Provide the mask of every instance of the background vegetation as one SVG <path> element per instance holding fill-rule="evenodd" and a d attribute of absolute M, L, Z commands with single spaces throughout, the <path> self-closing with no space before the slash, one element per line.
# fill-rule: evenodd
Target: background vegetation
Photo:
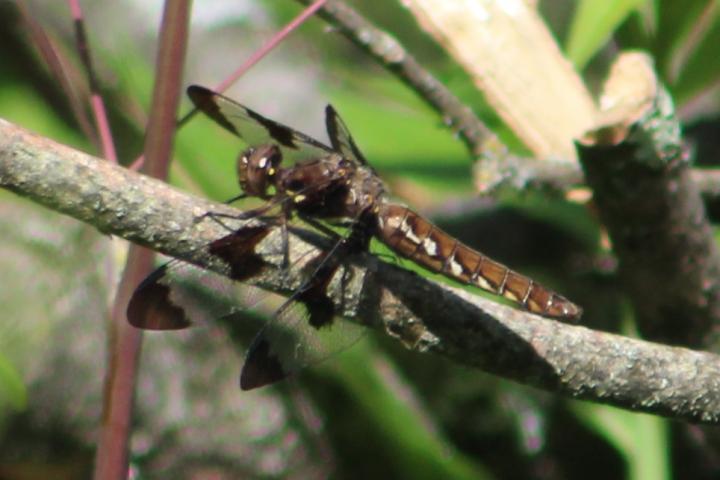
<path fill-rule="evenodd" d="M 236 389 L 240 356 L 220 329 L 210 327 L 180 334 L 147 335 L 144 347 L 131 456 L 132 473 L 142 478 L 296 477 L 377 478 L 627 478 L 632 479 L 717 478 L 720 465 L 711 433 L 698 427 L 565 398 L 465 368 L 440 358 L 410 352 L 380 334 L 369 334 L 361 343 L 287 384 L 243 394 Z M 602 242 L 601 227 L 587 207 L 545 192 L 506 190 L 477 200 L 472 179 L 473 158 L 453 133 L 415 93 L 318 18 L 312 18 L 241 78 L 228 95 L 278 120 L 323 139 L 322 110 L 328 101 L 340 111 L 367 157 L 398 197 L 485 253 L 549 283 L 586 307 L 585 325 L 633 335 L 634 317 L 617 285 L 612 254 Z M 84 478 L 90 474 L 102 403 L 107 313 L 124 261 L 125 245 L 77 222 L 49 212 L 7 192 L 1 192 L 0 303 L 5 308 L 0 325 L 0 478 Z M 712 1 L 587 2 L 540 2 L 539 9 L 564 51 L 590 87 L 597 89 L 617 51 L 639 47 L 653 56 L 657 72 L 669 90 L 700 163 L 716 162 L 720 81 L 720 8 Z M 120 162 L 128 165 L 141 153 L 153 81 L 159 7 L 150 2 L 97 2 L 86 6 L 85 23 Z M 16 2 L 0 2 L 0 117 L 82 150 L 99 153 L 73 116 L 69 94 L 38 52 L 38 42 Z M 215 85 L 303 8 L 295 2 L 195 2 L 184 84 Z M 356 2 L 351 4 L 397 39 L 519 153 L 524 151 L 459 66 L 419 26 L 399 2 Z M 220 200 L 237 195 L 233 161 L 241 145 L 210 122 L 197 117 L 177 135 L 169 181 L 187 190 Z M 84 85 L 72 37 L 72 20 L 64 2 L 36 2 L 24 4 L 64 60 L 69 85 Z"/>

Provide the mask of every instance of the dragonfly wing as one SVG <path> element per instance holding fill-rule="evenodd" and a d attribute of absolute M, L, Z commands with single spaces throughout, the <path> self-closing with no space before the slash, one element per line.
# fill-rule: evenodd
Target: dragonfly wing
<path fill-rule="evenodd" d="M 304 367 L 318 363 L 330 356 L 351 346 L 362 336 L 365 330 L 362 326 L 336 318 L 335 306 L 327 292 L 328 286 L 335 275 L 344 255 L 331 252 L 323 253 L 307 264 L 315 271 L 307 283 L 283 304 L 277 311 L 274 318 L 269 321 L 256 337 L 248 351 L 241 374 L 240 385 L 243 390 L 249 390 L 276 382 L 296 373 Z"/>
<path fill-rule="evenodd" d="M 367 161 L 355 142 L 348 128 L 337 112 L 331 105 L 327 105 L 325 110 L 326 116 L 326 126 L 333 150 L 341 154 L 343 157 L 363 165 L 367 165 Z"/>
<path fill-rule="evenodd" d="M 267 323 L 254 339 L 248 351 L 240 378 L 241 389 L 249 390 L 277 382 L 295 374 L 304 368 L 318 363 L 338 352 L 350 347 L 364 335 L 366 329 L 359 325 L 335 317 L 322 326 L 314 326 L 307 310 L 307 306 L 298 301 Z"/>
<path fill-rule="evenodd" d="M 187 92 L 189 97 L 196 107 L 227 130 L 244 140 L 247 144 L 252 146 L 266 144 L 269 138 L 275 141 L 283 152 L 283 158 L 296 162 L 300 162 L 325 156 L 334 152 L 331 148 L 307 135 L 283 124 L 270 119 L 226 97 L 201 86 L 193 85 L 188 88 Z"/>
<path fill-rule="evenodd" d="M 255 247 L 270 231 L 270 227 L 254 226 L 239 229 L 210 243 L 206 247 L 209 253 L 221 259 L 227 264 L 230 278 L 207 270 L 202 269 L 176 259 L 164 264 L 153 272 L 137 287 L 128 304 L 127 315 L 129 323 L 135 327 L 150 330 L 174 330 L 186 328 L 200 319 L 205 319 L 209 316 L 216 318 L 222 316 L 232 309 L 227 306 L 236 303 L 233 299 L 238 296 L 239 282 L 247 279 L 260 272 L 266 265 L 262 258 L 254 252 Z M 200 301 L 203 296 L 208 297 L 211 292 L 218 300 L 205 302 Z"/>

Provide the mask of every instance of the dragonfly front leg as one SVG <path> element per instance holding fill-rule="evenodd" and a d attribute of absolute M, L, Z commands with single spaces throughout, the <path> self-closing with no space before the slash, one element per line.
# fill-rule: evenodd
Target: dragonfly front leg
<path fill-rule="evenodd" d="M 285 209 L 278 219 L 280 223 L 281 239 L 281 247 L 283 252 L 282 267 L 283 271 L 288 271 L 290 267 L 289 254 L 289 243 L 288 222 L 288 218 L 291 213 Z"/>
<path fill-rule="evenodd" d="M 309 225 L 316 229 L 327 236 L 334 240 L 339 240 L 343 237 L 341 235 L 320 222 L 307 215 L 298 212 L 298 217 Z"/>
<path fill-rule="evenodd" d="M 217 212 L 206 212 L 195 219 L 197 224 L 207 218 L 213 220 L 227 230 L 232 232 L 237 230 L 237 228 L 233 228 L 228 225 L 221 219 L 240 220 L 258 219 L 264 222 L 273 223 L 277 216 L 265 216 L 264 214 L 271 210 L 273 206 L 271 205 L 265 205 L 257 208 L 236 214 L 232 214 Z"/>

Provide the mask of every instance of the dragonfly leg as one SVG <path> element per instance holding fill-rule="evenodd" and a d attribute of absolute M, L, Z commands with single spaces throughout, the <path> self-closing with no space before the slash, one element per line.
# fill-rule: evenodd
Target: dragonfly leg
<path fill-rule="evenodd" d="M 343 238 L 341 235 L 326 226 L 322 223 L 306 215 L 298 214 L 299 217 L 305 222 L 322 233 L 335 240 L 339 240 Z"/>
<path fill-rule="evenodd" d="M 199 223 L 207 218 L 213 220 L 227 230 L 232 232 L 237 230 L 237 228 L 233 228 L 221 219 L 238 220 L 260 219 L 265 222 L 272 223 L 277 216 L 264 216 L 264 214 L 271 209 L 268 205 L 236 214 L 230 214 L 218 212 L 206 212 L 195 219 L 196 223 Z"/>
<path fill-rule="evenodd" d="M 280 223 L 281 235 L 281 242 L 283 254 L 282 267 L 283 270 L 288 271 L 290 266 L 289 255 L 289 245 L 288 222 L 288 214 L 282 214 L 279 219 Z"/>
<path fill-rule="evenodd" d="M 232 232 L 238 229 L 232 228 L 221 219 L 230 219 L 237 220 L 237 217 L 233 215 L 225 214 L 214 212 L 207 212 L 202 215 L 196 219 L 196 223 L 199 223 L 205 219 L 209 219 L 215 222 L 225 229 Z"/>
<path fill-rule="evenodd" d="M 242 193 L 229 199 L 224 202 L 226 204 L 230 204 L 240 200 L 244 199 L 248 197 L 248 195 L 244 193 Z"/>

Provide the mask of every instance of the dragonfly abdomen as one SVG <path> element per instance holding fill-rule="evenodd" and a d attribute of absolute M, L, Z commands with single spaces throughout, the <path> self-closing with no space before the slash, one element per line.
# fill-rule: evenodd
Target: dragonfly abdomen
<path fill-rule="evenodd" d="M 400 205 L 387 203 L 380 206 L 378 213 L 379 223 L 378 238 L 399 254 L 431 270 L 466 284 L 473 285 L 490 292 L 504 297 L 518 304 L 529 311 L 547 317 L 568 320 L 575 320 L 581 316 L 582 309 L 565 298 L 531 279 L 514 271 L 465 245 L 416 213 L 408 208 Z"/>

